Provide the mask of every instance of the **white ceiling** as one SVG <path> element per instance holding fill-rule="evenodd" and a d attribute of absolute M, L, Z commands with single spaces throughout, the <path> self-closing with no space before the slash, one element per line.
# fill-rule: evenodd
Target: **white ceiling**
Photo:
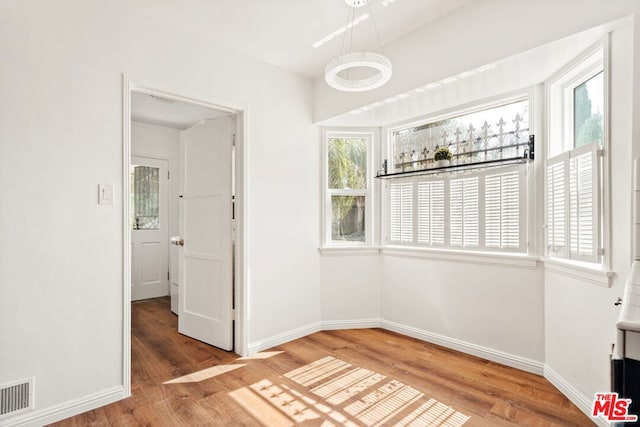
<path fill-rule="evenodd" d="M 189 128 L 203 120 L 224 116 L 230 113 L 198 105 L 175 101 L 138 92 L 133 92 L 131 100 L 131 117 L 133 121 L 158 125 L 183 130 Z"/>
<path fill-rule="evenodd" d="M 306 77 L 315 78 L 323 75 L 324 66 L 340 52 L 343 37 L 337 37 L 318 48 L 312 48 L 313 43 L 346 24 L 349 8 L 344 0 L 193 0 L 187 2 L 181 0 L 139 0 L 128 2 L 129 7 L 143 10 L 148 17 L 170 28 L 180 27 L 184 30 L 197 33 L 215 43 L 295 72 Z M 370 0 L 370 6 L 383 46 L 472 1 L 468 0 L 396 0 L 385 7 L 382 0 Z M 372 19 L 368 19 L 354 28 L 352 50 L 377 50 L 378 44 Z M 357 8 L 356 17 L 369 12 L 369 7 Z"/>

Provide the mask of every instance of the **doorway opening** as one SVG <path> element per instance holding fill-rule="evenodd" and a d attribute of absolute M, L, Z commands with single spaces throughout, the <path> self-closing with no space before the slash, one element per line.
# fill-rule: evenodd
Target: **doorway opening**
<path fill-rule="evenodd" d="M 172 313 L 178 315 L 178 332 L 227 351 L 246 355 L 246 335 L 244 331 L 244 267 L 245 263 L 244 224 L 245 123 L 243 110 L 219 105 L 135 85 L 124 77 L 123 188 L 122 192 L 124 227 L 123 252 L 124 270 L 123 324 L 124 328 L 123 380 L 127 397 L 131 392 L 131 303 L 137 300 L 170 296 Z"/>

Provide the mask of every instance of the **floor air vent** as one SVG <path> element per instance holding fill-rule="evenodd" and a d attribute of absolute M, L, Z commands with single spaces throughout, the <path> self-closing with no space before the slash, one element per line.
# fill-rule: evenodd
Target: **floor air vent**
<path fill-rule="evenodd" d="M 33 408 L 33 391 L 34 379 L 31 378 L 6 384 L 0 386 L 0 417 L 10 416 Z"/>

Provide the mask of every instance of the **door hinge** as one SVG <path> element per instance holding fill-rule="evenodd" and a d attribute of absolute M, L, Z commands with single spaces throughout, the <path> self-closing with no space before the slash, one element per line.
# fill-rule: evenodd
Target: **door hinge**
<path fill-rule="evenodd" d="M 236 145 L 236 134 L 233 134 L 232 137 L 232 146 L 235 147 Z"/>
<path fill-rule="evenodd" d="M 167 179 L 170 179 L 170 171 L 167 171 Z"/>
<path fill-rule="evenodd" d="M 231 320 L 234 321 L 236 320 L 236 311 L 237 310 L 233 309 L 231 311 Z"/>
<path fill-rule="evenodd" d="M 168 271 L 167 274 L 167 279 L 170 280 L 170 271 Z"/>

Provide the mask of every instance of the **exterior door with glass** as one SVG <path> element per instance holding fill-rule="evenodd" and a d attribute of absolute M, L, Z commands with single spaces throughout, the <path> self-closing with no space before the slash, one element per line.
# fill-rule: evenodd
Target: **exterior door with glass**
<path fill-rule="evenodd" d="M 168 206 L 168 161 L 141 157 L 132 157 L 131 174 L 131 189 L 130 212 L 132 268 L 131 291 L 132 301 L 159 297 L 169 295 L 168 236 L 169 229 Z"/>

